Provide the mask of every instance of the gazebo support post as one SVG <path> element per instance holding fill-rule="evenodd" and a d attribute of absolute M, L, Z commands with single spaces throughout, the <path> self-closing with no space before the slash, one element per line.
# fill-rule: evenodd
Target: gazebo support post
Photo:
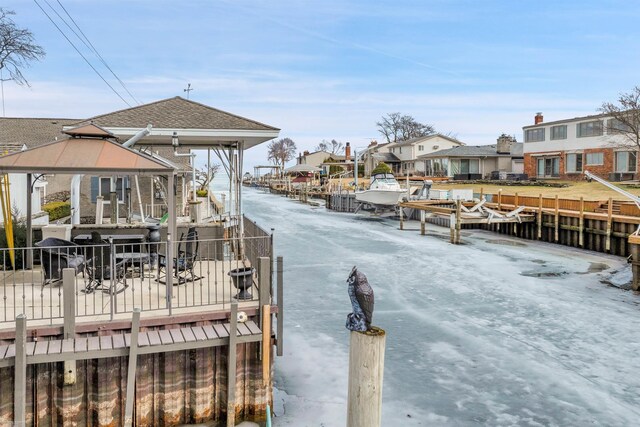
<path fill-rule="evenodd" d="M 33 253 L 32 249 L 33 244 L 32 227 L 32 196 L 33 192 L 32 183 L 32 174 L 27 172 L 26 177 L 27 190 L 26 221 L 27 233 L 26 240 L 26 244 L 27 248 L 26 253 L 26 262 L 25 269 L 31 269 L 33 265 Z"/>
<path fill-rule="evenodd" d="M 167 190 L 168 194 L 168 210 L 169 214 L 168 218 L 167 243 L 167 256 L 166 260 L 167 264 L 166 284 L 167 290 L 167 306 L 169 310 L 169 314 L 172 314 L 172 298 L 173 276 L 174 241 L 177 233 L 177 215 L 175 203 L 175 177 L 174 173 L 167 174 L 168 186 Z"/>

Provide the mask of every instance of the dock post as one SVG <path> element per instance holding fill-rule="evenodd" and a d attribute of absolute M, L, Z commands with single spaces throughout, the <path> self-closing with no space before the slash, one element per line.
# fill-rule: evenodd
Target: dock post
<path fill-rule="evenodd" d="M 542 194 L 539 194 L 539 206 L 537 214 L 537 223 L 537 236 L 538 240 L 541 240 L 542 238 L 543 215 L 543 201 Z"/>
<path fill-rule="evenodd" d="M 554 241 L 557 243 L 559 240 L 559 198 L 557 194 L 556 194 L 555 199 L 555 203 L 554 224 L 555 230 L 554 235 Z"/>
<path fill-rule="evenodd" d="M 502 198 L 502 189 L 499 189 L 498 192 L 498 210 L 501 210 Z"/>
<path fill-rule="evenodd" d="M 611 248 L 612 214 L 612 198 L 609 198 L 608 203 L 607 223 L 606 228 L 606 233 L 605 250 L 608 254 L 609 253 L 611 252 Z"/>
<path fill-rule="evenodd" d="M 584 198 L 580 196 L 580 203 L 579 224 L 579 247 L 584 247 Z"/>
<path fill-rule="evenodd" d="M 456 211 L 455 232 L 456 236 L 455 237 L 455 244 L 459 244 L 461 240 L 461 210 L 462 202 L 459 198 L 456 202 Z"/>
<path fill-rule="evenodd" d="M 424 210 L 420 210 L 420 225 L 421 235 L 425 235 L 426 233 L 426 213 Z"/>
<path fill-rule="evenodd" d="M 13 425 L 17 427 L 22 427 L 26 425 L 26 338 L 26 323 L 27 317 L 23 314 L 19 314 L 16 318 L 15 353 L 14 386 L 14 421 Z"/>
<path fill-rule="evenodd" d="M 632 274 L 633 278 L 632 283 L 632 290 L 636 291 L 640 290 L 640 236 L 633 234 L 631 234 L 628 239 L 632 257 Z"/>
<path fill-rule="evenodd" d="M 137 363 L 138 345 L 139 326 L 140 320 L 140 308 L 134 308 L 133 313 L 131 330 L 127 378 L 126 391 L 125 412 L 124 427 L 131 427 L 133 424 L 133 413 L 135 390 L 135 384 Z"/>
<path fill-rule="evenodd" d="M 264 324 L 266 317 L 271 317 L 271 311 L 270 307 L 271 302 L 270 287 L 271 277 L 270 262 L 270 258 L 266 257 L 260 257 L 258 267 L 259 293 L 259 298 L 260 320 L 261 324 Z M 261 352 L 260 356 L 263 357 L 263 353 Z"/>
<path fill-rule="evenodd" d="M 347 423 L 347 427 L 381 427 L 383 374 L 384 370 L 384 359 L 386 335 L 385 330 L 374 327 L 364 333 L 351 331 L 350 336 Z"/>
<path fill-rule="evenodd" d="M 63 280 L 63 293 L 64 315 L 64 320 L 63 331 L 65 339 L 75 339 L 75 317 L 76 311 L 75 306 L 76 302 L 75 289 L 75 270 L 72 268 L 66 268 L 62 270 Z M 72 385 L 76 383 L 76 360 L 68 360 L 64 362 L 64 375 L 63 379 L 64 385 Z"/>
<path fill-rule="evenodd" d="M 235 427 L 235 397 L 236 381 L 237 359 L 237 323 L 238 303 L 235 299 L 231 304 L 229 335 L 228 363 L 227 368 L 227 427 Z"/>
<path fill-rule="evenodd" d="M 277 260 L 277 303 L 278 307 L 277 322 L 278 320 L 277 329 L 277 344 L 276 351 L 277 356 L 283 356 L 283 327 L 284 323 L 283 302 L 284 295 L 283 288 L 283 257 L 278 255 Z"/>
<path fill-rule="evenodd" d="M 403 230 L 404 228 L 403 211 L 403 210 L 402 206 L 399 206 L 399 212 L 400 226 L 400 230 Z"/>
<path fill-rule="evenodd" d="M 455 230 L 456 224 L 455 225 L 456 219 L 456 214 L 451 212 L 450 217 L 450 242 L 451 244 L 455 244 L 455 236 L 456 228 Z"/>

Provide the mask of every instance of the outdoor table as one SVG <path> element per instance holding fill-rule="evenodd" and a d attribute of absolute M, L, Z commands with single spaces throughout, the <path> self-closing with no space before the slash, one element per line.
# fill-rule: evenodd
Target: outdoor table
<path fill-rule="evenodd" d="M 144 264 L 150 264 L 150 258 L 149 254 L 145 253 L 137 252 L 124 252 L 122 253 L 116 253 L 115 257 L 116 263 L 124 262 L 125 269 L 132 268 L 139 268 L 141 278 L 144 278 Z"/>

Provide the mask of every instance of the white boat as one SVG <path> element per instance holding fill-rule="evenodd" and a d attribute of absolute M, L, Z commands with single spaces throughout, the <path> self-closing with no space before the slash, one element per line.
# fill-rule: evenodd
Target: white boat
<path fill-rule="evenodd" d="M 370 204 L 376 206 L 396 206 L 401 199 L 406 193 L 406 189 L 402 189 L 392 174 L 387 174 L 381 173 L 373 176 L 368 189 L 363 191 L 356 191 L 355 197 L 358 202 Z"/>

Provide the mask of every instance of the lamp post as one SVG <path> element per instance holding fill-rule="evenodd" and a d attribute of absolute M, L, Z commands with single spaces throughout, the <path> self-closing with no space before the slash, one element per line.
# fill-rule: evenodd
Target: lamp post
<path fill-rule="evenodd" d="M 179 146 L 179 139 L 177 134 L 178 133 L 174 131 L 171 139 L 174 150 L 174 156 L 179 157 L 191 157 L 192 175 L 192 188 L 193 192 L 192 197 L 192 201 L 195 202 L 197 201 L 196 190 L 196 179 L 195 160 L 196 154 L 192 152 L 190 153 L 178 153 L 177 150 Z"/>

